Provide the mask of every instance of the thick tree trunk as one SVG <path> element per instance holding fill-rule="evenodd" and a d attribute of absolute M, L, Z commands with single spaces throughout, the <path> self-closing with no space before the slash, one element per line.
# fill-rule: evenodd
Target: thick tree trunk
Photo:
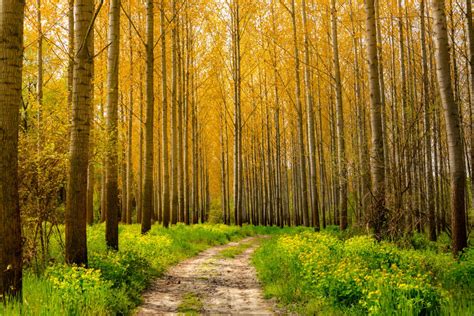
<path fill-rule="evenodd" d="M 452 251 L 456 255 L 467 246 L 466 216 L 465 203 L 466 177 L 466 173 L 464 161 L 464 151 L 460 127 L 459 111 L 454 98 L 451 80 L 451 75 L 450 58 L 444 0 L 431 0 L 434 22 L 434 40 L 436 47 L 436 53 L 437 75 L 440 95 L 444 111 L 448 141 L 449 166 L 451 182 L 451 203 L 452 213 L 451 217 L 452 241 Z"/>
<path fill-rule="evenodd" d="M 370 105 L 372 136 L 371 166 L 372 184 L 372 213 L 370 217 L 371 226 L 374 228 L 375 236 L 379 241 L 383 237 L 387 219 L 385 204 L 385 163 L 384 159 L 381 111 L 382 106 L 380 96 L 378 57 L 377 56 L 377 48 L 375 14 L 374 0 L 365 0 L 366 19 L 367 45 L 367 50 L 369 71 Z"/>
<path fill-rule="evenodd" d="M 71 141 L 70 148 L 69 171 L 67 193 L 67 202 L 65 218 L 65 233 L 66 237 L 65 248 L 65 259 L 68 264 L 87 264 L 86 219 L 87 197 L 87 171 L 89 159 L 89 140 L 92 99 L 92 82 L 93 46 L 91 34 L 94 5 L 94 0 L 76 0 L 74 14 L 75 37 L 74 41 L 75 53 L 73 88 Z"/>
<path fill-rule="evenodd" d="M 21 227 L 18 186 L 18 144 L 19 110 L 21 102 L 23 47 L 23 30 L 24 8 L 25 2 L 21 0 L 4 0 L 0 6 L 0 149 L 0 276 L 0 305 L 7 295 L 15 297 L 21 300 L 22 282 L 22 246 Z"/>

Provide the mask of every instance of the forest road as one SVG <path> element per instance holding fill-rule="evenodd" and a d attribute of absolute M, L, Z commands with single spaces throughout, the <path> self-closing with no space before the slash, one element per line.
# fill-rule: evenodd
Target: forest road
<path fill-rule="evenodd" d="M 149 315 L 201 314 L 212 315 L 271 315 L 278 314 L 276 307 L 272 302 L 264 299 L 262 290 L 256 276 L 255 268 L 250 263 L 252 253 L 256 250 L 262 237 L 250 237 L 237 242 L 232 242 L 228 244 L 208 249 L 197 256 L 187 260 L 171 268 L 162 278 L 155 280 L 151 286 L 144 295 L 144 302 L 137 312 L 138 316 Z M 235 251 L 235 257 L 225 257 L 223 251 Z"/>

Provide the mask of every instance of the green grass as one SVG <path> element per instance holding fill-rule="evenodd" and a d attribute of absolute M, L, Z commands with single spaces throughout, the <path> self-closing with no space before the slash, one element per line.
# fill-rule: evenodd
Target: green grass
<path fill-rule="evenodd" d="M 236 246 L 232 246 L 225 249 L 219 252 L 218 257 L 223 258 L 232 259 L 240 255 L 244 252 L 254 244 L 253 242 L 246 242 L 248 243 L 243 243 Z"/>
<path fill-rule="evenodd" d="M 200 313 L 203 307 L 203 304 L 200 298 L 194 293 L 188 293 L 183 296 L 183 297 L 182 301 L 178 308 L 178 313 L 183 313 L 187 315 L 196 315 Z"/>
<path fill-rule="evenodd" d="M 68 266 L 64 264 L 64 257 L 60 239 L 64 240 L 64 228 L 60 229 L 61 238 L 56 235 L 51 242 L 50 262 L 46 270 L 40 273 L 30 265 L 24 268 L 24 278 L 23 305 L 12 301 L 4 305 L 0 303 L 0 315 L 128 315 L 141 303 L 141 294 L 152 279 L 164 273 L 167 268 L 210 247 L 223 244 L 257 234 L 274 234 L 293 231 L 293 229 L 280 229 L 276 227 L 258 227 L 246 226 L 242 227 L 204 224 L 189 226 L 179 224 L 168 229 L 155 225 L 147 235 L 141 235 L 139 225 L 120 225 L 119 230 L 119 252 L 107 251 L 105 244 L 105 225 L 94 225 L 88 229 L 89 268 Z"/>
<path fill-rule="evenodd" d="M 274 297 L 286 308 L 299 314 L 338 315 L 474 315 L 474 249 L 468 249 L 458 262 L 452 258 L 450 253 L 441 251 L 445 246 L 443 240 L 438 247 L 430 243 L 425 247 L 420 247 L 421 241 L 416 241 L 417 247 L 402 247 L 386 242 L 378 243 L 370 236 L 342 236 L 340 232 L 330 230 L 321 233 L 307 232 L 289 235 L 277 236 L 265 241 L 252 258 L 260 279 L 264 285 L 266 298 Z"/>

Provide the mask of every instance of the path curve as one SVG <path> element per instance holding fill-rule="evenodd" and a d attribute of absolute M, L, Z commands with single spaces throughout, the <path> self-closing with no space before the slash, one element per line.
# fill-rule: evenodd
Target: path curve
<path fill-rule="evenodd" d="M 190 294 L 198 298 L 202 306 L 198 313 L 217 315 L 221 314 L 232 315 L 242 314 L 249 315 L 275 315 L 276 308 L 272 302 L 264 299 L 260 285 L 256 277 L 256 271 L 250 263 L 251 255 L 259 245 L 260 237 L 250 237 L 237 242 L 232 242 L 228 244 L 208 249 L 197 256 L 182 262 L 169 270 L 162 278 L 155 280 L 144 295 L 144 303 L 140 308 L 137 315 L 141 316 L 150 315 L 170 315 L 178 313 L 184 297 Z M 242 253 L 234 258 L 224 258 L 219 254 L 224 249 L 237 246 L 246 243 L 251 243 L 251 246 Z"/>

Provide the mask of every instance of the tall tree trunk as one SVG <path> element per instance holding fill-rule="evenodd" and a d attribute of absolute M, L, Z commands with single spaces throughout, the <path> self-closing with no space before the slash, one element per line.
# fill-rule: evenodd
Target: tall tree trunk
<path fill-rule="evenodd" d="M 387 217 L 385 206 L 385 163 L 384 159 L 381 111 L 382 108 L 380 95 L 378 58 L 377 55 L 377 43 L 374 0 L 365 0 L 366 19 L 367 45 L 367 50 L 369 71 L 370 105 L 372 136 L 371 168 L 373 201 L 372 206 L 371 223 L 375 233 L 375 237 L 379 240 L 384 236 Z"/>
<path fill-rule="evenodd" d="M 472 0 L 466 0 L 466 16 L 468 35 L 469 53 L 468 58 L 469 60 L 470 82 L 471 101 L 469 105 L 470 111 L 470 148 L 471 156 L 470 155 L 471 166 L 470 164 L 471 170 L 470 174 L 471 180 L 471 208 L 474 207 L 474 123 L 473 119 L 474 115 L 474 58 L 474 32 L 472 12 Z"/>
<path fill-rule="evenodd" d="M 339 172 L 338 177 L 339 197 L 339 201 L 338 205 L 340 214 L 340 228 L 343 230 L 347 228 L 347 173 L 345 147 L 344 120 L 341 78 L 340 70 L 338 41 L 337 22 L 336 0 L 331 0 L 331 9 L 332 17 L 331 21 L 333 52 L 334 74 L 336 93 L 336 111 L 337 127 L 338 149 L 338 168 Z"/>
<path fill-rule="evenodd" d="M 451 208 L 452 213 L 451 217 L 452 233 L 452 251 L 456 255 L 467 246 L 466 216 L 465 203 L 466 177 L 466 173 L 464 161 L 464 151 L 460 127 L 459 111 L 454 98 L 451 80 L 451 75 L 450 58 L 444 0 L 432 0 L 432 4 L 434 23 L 434 29 L 435 55 L 437 67 L 437 76 L 440 94 L 443 107 L 447 131 L 448 145 L 449 166 L 451 182 Z"/>
<path fill-rule="evenodd" d="M 74 65 L 72 122 L 71 135 L 68 184 L 67 189 L 67 202 L 65 218 L 65 233 L 66 237 L 65 248 L 65 259 L 68 264 L 87 264 L 86 220 L 87 194 L 87 171 L 89 159 L 89 140 L 92 99 L 92 85 L 93 43 L 91 35 L 94 6 L 94 0 L 76 0 L 74 11 L 75 15 L 74 22 L 75 35 L 74 42 L 75 52 L 74 56 L 75 60 Z"/>
<path fill-rule="evenodd" d="M 311 86 L 312 78 L 310 60 L 309 38 L 307 22 L 306 5 L 305 1 L 303 0 L 301 5 L 302 7 L 304 42 L 304 77 L 306 101 L 307 115 L 308 150 L 310 174 L 310 208 L 312 212 L 312 224 L 316 230 L 320 230 L 317 180 L 317 173 L 316 164 L 317 166 L 315 131 L 312 88 Z"/>
<path fill-rule="evenodd" d="M 75 53 L 74 44 L 74 4 L 75 0 L 68 0 L 68 58 L 67 71 L 68 75 L 67 80 L 68 98 L 67 96 L 68 106 L 67 112 L 68 114 L 68 121 L 69 123 L 72 111 L 73 76 L 74 60 L 74 51 Z"/>
<path fill-rule="evenodd" d="M 428 211 L 429 231 L 429 236 L 430 240 L 435 241 L 436 239 L 436 227 L 434 198 L 433 187 L 434 189 L 433 180 L 432 157 L 431 124 L 430 113 L 430 96 L 429 85 L 430 79 L 428 71 L 426 40 L 425 11 L 425 0 L 421 0 L 420 7 L 421 31 L 422 68 L 423 95 L 424 117 L 425 151 L 426 177 L 426 198 Z"/>
<path fill-rule="evenodd" d="M 154 132 L 153 128 L 154 124 L 154 75 L 153 70 L 154 58 L 153 54 L 154 42 L 154 23 L 153 0 L 147 0 L 147 6 L 146 10 L 147 14 L 146 29 L 147 33 L 146 50 L 146 105 L 145 142 L 145 174 L 143 196 L 142 224 L 141 231 L 143 235 L 151 229 L 151 221 L 153 210 L 153 159 L 154 161 L 153 150 L 154 145 L 153 136 Z"/>
<path fill-rule="evenodd" d="M 120 0 L 111 0 L 109 12 L 108 55 L 107 90 L 107 134 L 108 140 L 106 166 L 107 173 L 106 182 L 106 242 L 108 247 L 117 250 L 118 248 L 118 211 L 119 207 L 118 192 L 118 96 L 119 51 L 120 29 Z"/>
<path fill-rule="evenodd" d="M 139 152 L 138 175 L 138 180 L 137 189 L 138 193 L 137 202 L 137 223 L 141 224 L 142 220 L 143 208 L 143 190 L 144 186 L 143 175 L 143 139 L 144 141 L 143 124 L 144 120 L 143 109 L 144 102 L 143 101 L 143 72 L 140 66 L 140 72 L 139 97 L 140 111 L 139 116 L 140 114 L 139 123 Z"/>
<path fill-rule="evenodd" d="M 130 86 L 129 91 L 129 99 L 127 140 L 127 162 L 126 187 L 125 224 L 132 224 L 132 218 L 133 178 L 132 152 L 133 138 L 133 114 L 134 102 L 133 95 L 134 91 L 133 86 L 133 48 L 132 27 L 132 23 L 130 19 L 128 27 L 129 53 L 129 82 Z M 129 0 L 129 12 L 131 12 L 131 0 Z"/>
<path fill-rule="evenodd" d="M 295 0 L 291 0 L 291 14 L 293 30 L 293 44 L 295 64 L 295 100 L 297 115 L 298 150 L 299 166 L 299 175 L 301 191 L 300 193 L 301 203 L 301 208 L 303 224 L 305 226 L 309 226 L 308 198 L 307 185 L 306 158 L 305 154 L 304 131 L 304 117 L 303 108 L 301 102 L 300 68 L 300 63 L 297 33 L 296 13 L 295 4 Z"/>
<path fill-rule="evenodd" d="M 163 214 L 163 223 L 164 227 L 169 227 L 170 221 L 170 186 L 168 142 L 168 116 L 167 112 L 168 108 L 167 87 L 167 71 L 166 48 L 166 36 L 164 0 L 162 0 L 160 10 L 161 36 L 161 49 L 162 57 L 161 55 L 162 77 L 162 148 L 163 170 L 163 199 L 162 197 L 163 204 L 162 208 Z"/>
<path fill-rule="evenodd" d="M 177 109 L 177 87 L 178 76 L 177 61 L 177 25 L 176 21 L 177 17 L 177 9 L 176 0 L 172 0 L 172 13 L 173 15 L 171 25 L 171 57 L 172 55 L 171 64 L 172 69 L 171 96 L 171 224 L 176 224 L 178 221 L 178 151 Z"/>
<path fill-rule="evenodd" d="M 23 47 L 23 39 L 24 1 L 12 0 L 4 0 L 0 6 L 0 129 L 1 133 L 0 142 L 0 192 L 0 302 L 4 301 L 7 295 L 21 299 L 22 283 L 22 248 L 21 225 L 18 186 L 18 143 L 19 121 L 19 110 L 21 102 Z"/>
<path fill-rule="evenodd" d="M 241 134 L 242 130 L 241 115 L 241 100 L 240 96 L 241 92 L 241 71 L 240 64 L 241 60 L 240 43 L 241 39 L 240 20 L 240 7 L 239 0 L 233 0 L 231 6 L 232 31 L 233 67 L 234 97 L 234 179 L 234 212 L 235 220 L 237 225 L 242 225 L 242 215 L 243 199 L 241 194 L 242 192 L 242 148 Z"/>
<path fill-rule="evenodd" d="M 91 135 L 89 145 L 89 160 L 87 174 L 87 208 L 86 210 L 87 224 L 91 226 L 94 222 L 94 197 L 95 175 L 95 163 L 93 160 L 94 154 L 94 141 L 93 137 L 94 123 L 91 118 L 90 131 Z M 94 113 L 95 111 L 93 103 L 91 109 L 91 117 L 94 117 Z M 94 87 L 92 84 L 92 92 L 91 99 L 94 100 Z M 94 65 L 92 65 L 92 78 L 94 78 Z M 90 35 L 93 36 L 93 34 Z"/>

